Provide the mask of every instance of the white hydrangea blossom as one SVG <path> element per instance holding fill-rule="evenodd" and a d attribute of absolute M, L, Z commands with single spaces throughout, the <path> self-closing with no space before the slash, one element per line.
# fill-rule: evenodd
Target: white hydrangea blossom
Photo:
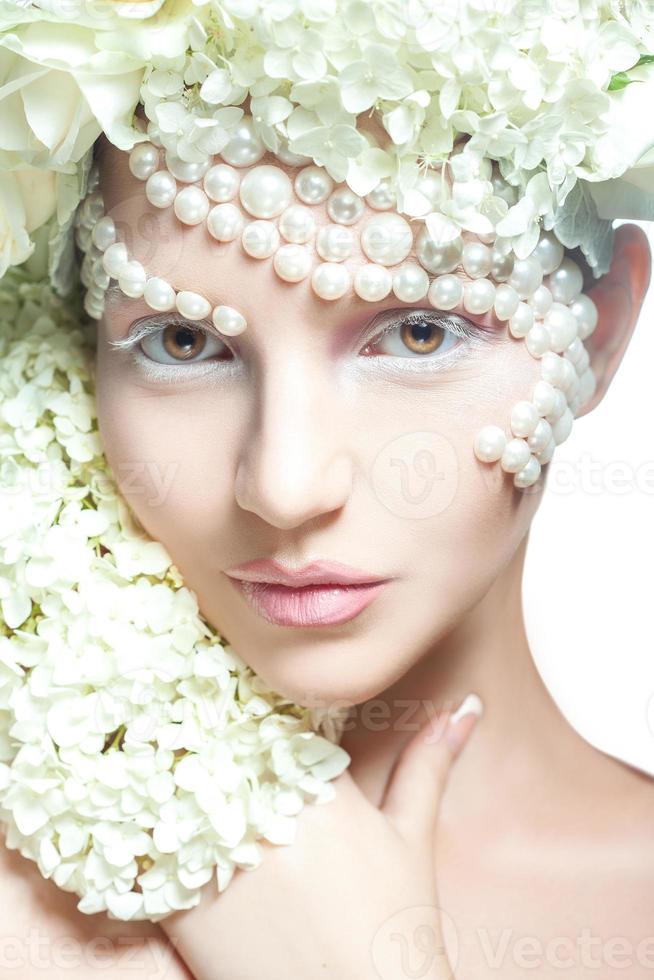
<path fill-rule="evenodd" d="M 93 386 L 93 332 L 44 284 L 31 283 L 21 270 L 12 269 L 0 285 L 0 817 L 7 827 L 7 845 L 36 862 L 42 875 L 81 897 L 77 908 L 89 914 L 104 910 L 113 918 L 159 920 L 173 911 L 197 905 L 201 887 L 215 876 L 219 892 L 226 888 L 236 868 L 255 868 L 264 856 L 258 838 L 282 845 L 293 842 L 297 817 L 306 802 L 327 802 L 336 794 L 330 781 L 346 769 L 350 756 L 338 745 L 346 712 L 303 708 L 274 693 L 201 617 L 194 594 L 186 588 L 163 546 L 147 538 L 117 491 L 99 444 Z"/>
<path fill-rule="evenodd" d="M 611 252 L 610 218 L 598 214 L 593 188 L 598 185 L 598 202 L 606 215 L 606 183 L 627 179 L 627 192 L 616 191 L 618 202 L 628 197 L 629 217 L 654 213 L 653 135 L 649 109 L 654 88 L 654 11 L 644 0 L 501 0 L 458 0 L 437 4 L 430 0 L 156 0 L 146 3 L 87 1 L 63 15 L 53 0 L 0 0 L 0 106 L 9 114 L 8 138 L 0 134 L 0 165 L 6 168 L 32 165 L 69 174 L 85 159 L 100 132 L 124 150 L 146 137 L 133 115 L 140 101 L 163 144 L 190 162 L 223 149 L 248 100 L 258 134 L 269 151 L 288 150 L 324 166 L 335 180 L 346 181 L 356 193 L 365 193 L 390 176 L 397 185 L 399 211 L 419 219 L 441 210 L 461 229 L 510 237 L 519 258 L 531 253 L 540 225 L 555 231 L 566 247 L 580 246 L 596 276 L 607 270 Z M 466 173 L 443 185 L 438 201 L 422 192 L 422 178 L 436 165 L 450 166 L 454 147 L 462 148 Z M 24 233 L 0 212 L 0 231 L 11 240 L 0 245 L 6 263 L 19 261 L 25 250 Z M 484 167 L 488 160 L 498 160 L 500 173 L 517 190 L 515 203 L 498 194 Z M 372 146 L 356 123 L 373 112 L 386 135 L 381 146 Z M 650 182 L 630 177 L 644 165 Z"/>

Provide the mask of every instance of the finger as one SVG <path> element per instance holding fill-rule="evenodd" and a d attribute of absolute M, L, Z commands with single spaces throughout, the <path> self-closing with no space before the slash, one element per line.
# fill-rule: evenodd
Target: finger
<path fill-rule="evenodd" d="M 469 694 L 455 712 L 442 712 L 437 719 L 431 720 L 409 741 L 400 754 L 392 772 L 380 809 L 406 839 L 432 839 L 441 800 L 451 766 L 459 754 L 483 709 L 481 699 L 475 694 Z"/>

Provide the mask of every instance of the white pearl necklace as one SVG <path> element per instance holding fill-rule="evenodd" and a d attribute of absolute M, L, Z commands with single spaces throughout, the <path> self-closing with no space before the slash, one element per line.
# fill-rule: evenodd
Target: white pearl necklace
<path fill-rule="evenodd" d="M 518 489 L 534 485 L 557 446 L 569 436 L 574 415 L 595 391 L 596 383 L 583 342 L 594 330 L 599 316 L 592 300 L 582 292 L 583 275 L 551 232 L 543 232 L 531 256 L 516 259 L 504 240 L 464 241 L 460 231 L 443 217 L 441 237 L 434 238 L 424 223 L 415 238 L 410 223 L 393 209 L 396 197 L 388 179 L 363 199 L 345 185 L 337 186 L 323 167 L 303 164 L 293 180 L 278 166 L 258 163 L 266 153 L 246 115 L 218 162 L 188 163 L 161 149 L 156 140 L 137 144 L 130 152 L 129 171 L 145 183 L 146 198 L 155 208 L 172 208 L 178 220 L 191 227 L 205 222 L 209 234 L 219 242 L 239 241 L 245 254 L 259 261 L 270 259 L 277 277 L 292 284 L 308 279 L 317 297 L 332 302 L 352 289 L 363 301 L 378 302 L 392 293 L 402 302 L 417 303 L 424 299 L 436 309 L 449 310 L 459 305 L 472 315 L 492 312 L 541 364 L 541 376 L 529 400 L 518 401 L 511 410 L 507 431 L 496 425 L 486 425 L 477 434 L 472 447 L 480 463 L 499 463 Z M 87 195 L 76 215 L 76 242 L 84 254 L 80 277 L 87 290 L 83 304 L 88 315 L 99 320 L 104 311 L 104 295 L 112 278 L 127 297 L 142 298 L 151 309 L 161 312 L 176 310 L 189 321 L 210 320 L 227 337 L 244 332 L 248 324 L 241 312 L 224 305 L 213 306 L 204 296 L 189 290 L 176 291 L 164 278 L 147 275 L 142 263 L 129 257 L 125 243 L 117 241 L 114 221 L 105 213 L 94 166 Z M 354 226 L 364 217 L 366 204 L 377 213 L 368 218 L 359 232 L 358 242 L 367 261 L 352 275 L 345 264 L 355 248 Z M 330 223 L 317 230 L 312 207 L 325 202 Z M 467 283 L 453 273 L 461 267 L 470 279 Z M 243 177 L 237 168 L 251 167 Z M 417 262 L 408 258 L 414 246 Z"/>

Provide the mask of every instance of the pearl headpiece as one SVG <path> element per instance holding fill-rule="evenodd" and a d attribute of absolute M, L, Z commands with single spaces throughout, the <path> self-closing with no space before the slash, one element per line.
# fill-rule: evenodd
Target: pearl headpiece
<path fill-rule="evenodd" d="M 377 302 L 392 294 L 404 303 L 426 303 L 442 311 L 459 306 L 473 314 L 493 313 L 541 364 L 541 376 L 530 397 L 514 405 L 506 428 L 490 423 L 477 434 L 473 448 L 480 462 L 499 462 L 519 489 L 534 484 L 559 443 L 569 436 L 574 415 L 596 389 L 584 342 L 596 326 L 598 313 L 591 299 L 582 292 L 582 273 L 551 232 L 542 232 L 531 255 L 516 258 L 507 239 L 485 234 L 485 241 L 469 240 L 444 215 L 440 223 L 413 225 L 394 209 L 395 196 L 388 181 L 363 198 L 333 180 L 323 167 L 285 153 L 280 160 L 295 171 L 293 178 L 281 166 L 261 161 L 266 152 L 248 116 L 217 159 L 189 164 L 164 149 L 155 135 L 130 150 L 129 171 L 144 183 L 146 197 L 153 208 L 172 208 L 181 224 L 206 225 L 209 241 L 231 242 L 256 261 L 270 261 L 279 278 L 292 284 L 308 279 L 317 299 L 337 300 L 351 290 L 364 301 Z M 207 298 L 190 290 L 177 291 L 161 276 L 149 275 L 141 262 L 130 257 L 111 217 L 105 214 L 96 167 L 89 182 L 90 192 L 76 214 L 76 242 L 85 254 L 81 270 L 87 314 L 100 319 L 104 310 L 104 295 L 112 278 L 127 297 L 141 298 L 155 311 L 176 311 L 188 321 L 210 320 L 223 335 L 234 336 L 246 330 L 246 319 L 238 310 L 222 305 L 213 307 Z M 365 260 L 352 276 L 346 263 L 357 245 Z M 324 203 L 329 222 L 318 228 L 312 209 Z M 468 281 L 454 273 L 461 268 Z"/>

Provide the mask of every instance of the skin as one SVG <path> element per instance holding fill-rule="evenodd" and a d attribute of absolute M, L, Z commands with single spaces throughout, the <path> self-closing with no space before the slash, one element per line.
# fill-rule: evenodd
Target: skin
<path fill-rule="evenodd" d="M 544 484 L 520 493 L 499 466 L 481 464 L 472 453 L 473 436 L 484 423 L 506 425 L 513 402 L 528 396 L 539 375 L 539 363 L 492 318 L 464 316 L 487 331 L 486 343 L 447 369 L 415 375 L 379 363 L 389 355 L 362 358 L 361 334 L 377 311 L 412 309 L 394 299 L 371 305 L 350 295 L 330 304 L 316 298 L 308 283 L 281 283 L 268 263 L 244 257 L 237 245 L 217 246 L 203 227 L 183 229 L 171 213 L 150 211 L 140 183 L 130 176 L 125 155 L 105 146 L 101 180 L 107 208 L 130 233 L 129 250 L 152 273 L 242 311 L 249 327 L 235 342 L 237 374 L 165 385 L 150 383 L 107 341 L 124 337 L 134 320 L 152 314 L 140 299 L 111 302 L 99 330 L 97 373 L 100 426 L 107 457 L 132 508 L 150 535 L 165 544 L 210 621 L 270 686 L 301 704 L 353 706 L 353 721 L 340 742 L 353 759 L 332 804 L 303 811 L 300 840 L 291 848 L 270 848 L 256 875 L 238 874 L 219 902 L 207 892 L 199 908 L 166 919 L 162 926 L 196 977 L 242 979 L 263 975 L 319 975 L 316 949 L 327 951 L 329 977 L 375 977 L 361 959 L 361 944 L 400 907 L 438 904 L 453 924 L 460 944 L 457 978 L 497 976 L 479 930 L 493 949 L 503 929 L 512 930 L 500 976 L 523 976 L 517 939 L 579 934 L 585 926 L 604 939 L 621 934 L 637 942 L 652 931 L 652 779 L 588 745 L 562 716 L 533 665 L 524 629 L 520 589 L 529 530 Z M 380 597 L 354 620 L 341 626 L 300 629 L 277 627 L 257 616 L 224 575 L 225 569 L 250 559 L 274 556 L 293 565 L 328 557 L 394 579 Z M 619 228 L 611 271 L 588 291 L 600 309 L 600 323 L 587 344 L 599 385 L 588 411 L 601 401 L 626 349 L 649 283 L 650 259 L 646 238 L 636 225 Z M 444 718 L 471 690 L 481 696 L 486 710 L 454 768 L 442 738 L 425 754 L 419 731 L 435 715 Z M 375 482 L 380 466 L 399 459 L 415 490 L 421 486 L 415 460 L 419 449 L 437 451 L 446 475 L 425 508 L 412 510 L 396 485 Z M 236 939 L 258 933 L 251 916 L 259 901 L 273 942 L 292 918 L 309 945 L 246 945 Z M 362 916 L 351 943 L 343 925 Z M 449 975 L 443 961 L 432 964 L 434 978 Z M 637 979 L 650 973 L 636 963 L 626 975 Z M 344 906 L 343 879 L 351 886 L 353 904 Z M 325 863 L 324 840 L 338 840 Z M 544 977 L 553 966 L 546 962 L 531 972 Z M 575 977 L 599 975 L 578 965 Z"/>

